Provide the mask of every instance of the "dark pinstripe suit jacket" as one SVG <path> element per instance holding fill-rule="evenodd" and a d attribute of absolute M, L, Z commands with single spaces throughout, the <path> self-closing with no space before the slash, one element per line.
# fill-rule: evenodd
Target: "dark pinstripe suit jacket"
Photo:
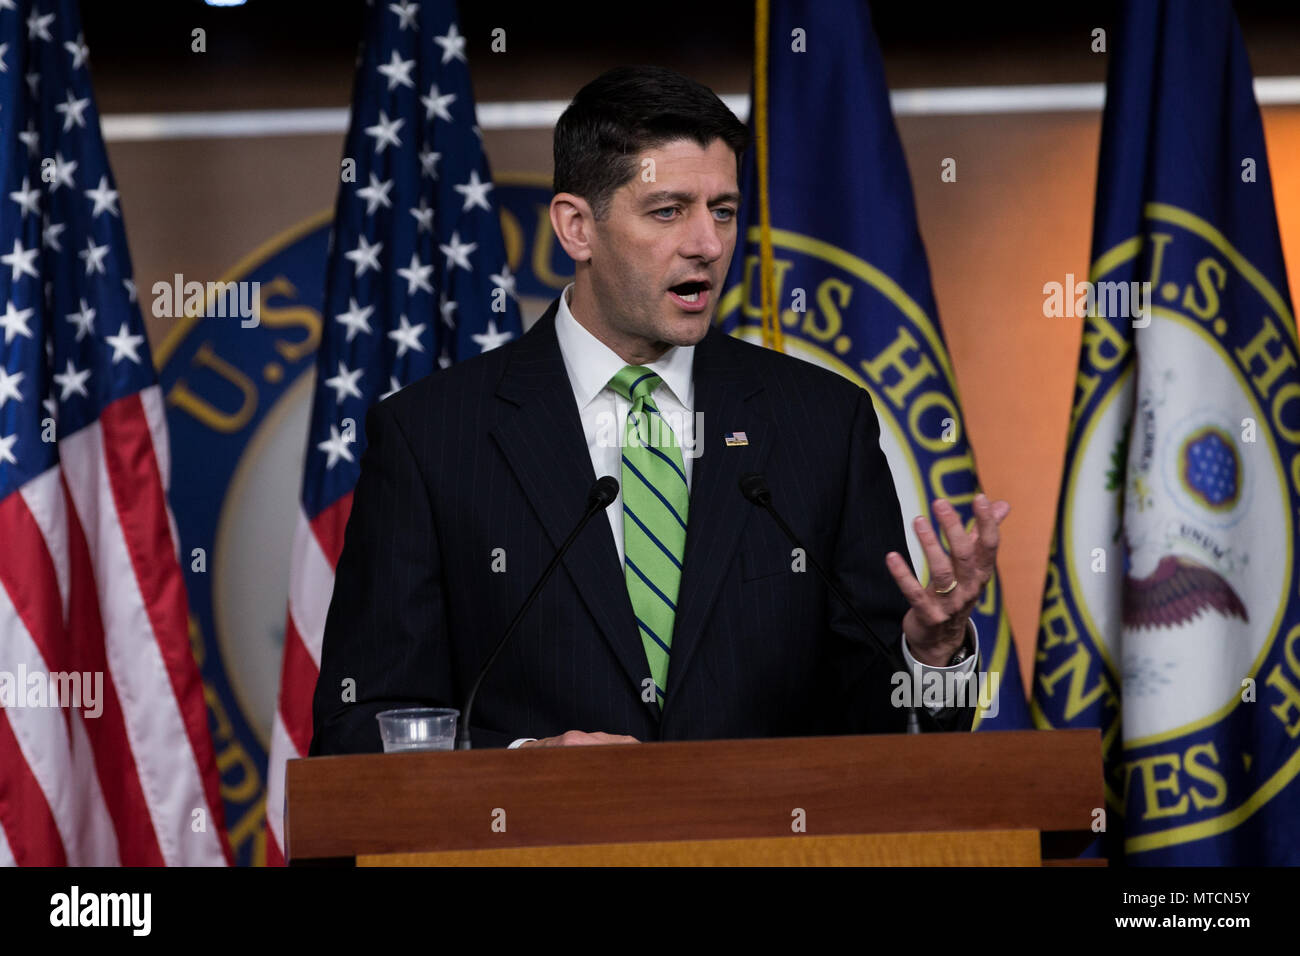
<path fill-rule="evenodd" d="M 686 547 L 663 711 L 641 697 L 649 670 L 607 519 L 599 515 L 589 523 L 479 690 L 471 725 L 474 746 L 502 746 L 521 736 L 545 737 L 573 729 L 628 734 L 644 741 L 904 731 L 906 713 L 890 706 L 892 666 L 884 662 L 810 569 L 794 572 L 790 546 L 772 520 L 738 492 L 740 474 L 765 472 L 776 505 L 809 549 L 835 573 L 880 637 L 897 643 L 907 605 L 883 563 L 887 550 L 907 551 L 900 512 L 869 396 L 846 379 L 802 361 L 743 342 L 712 329 L 694 350 L 695 411 L 703 414 L 702 453 L 693 464 Z M 554 329 L 558 300 L 521 339 L 418 381 L 372 408 L 365 423 L 367 441 L 324 634 L 321 676 L 315 692 L 313 754 L 380 750 L 376 712 L 402 705 L 461 706 L 463 694 L 557 547 L 579 518 L 595 476 Z M 355 679 L 356 702 L 341 702 L 344 678 Z M 749 445 L 727 447 L 724 434 L 745 431 Z M 505 571 L 493 570 L 494 555 L 504 555 Z"/>

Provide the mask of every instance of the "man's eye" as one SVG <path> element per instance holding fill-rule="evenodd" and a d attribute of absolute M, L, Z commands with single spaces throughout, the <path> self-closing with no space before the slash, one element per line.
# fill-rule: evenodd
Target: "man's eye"
<path fill-rule="evenodd" d="M 720 207 L 714 211 L 716 212 L 725 214 L 724 218 L 727 219 L 734 217 L 736 211 L 728 207 Z"/>
<path fill-rule="evenodd" d="M 659 209 L 655 210 L 653 214 L 654 216 L 659 217 L 659 213 L 667 212 L 672 213 L 676 211 L 676 207 L 666 207 Z M 666 217 L 663 221 L 667 221 Z"/>

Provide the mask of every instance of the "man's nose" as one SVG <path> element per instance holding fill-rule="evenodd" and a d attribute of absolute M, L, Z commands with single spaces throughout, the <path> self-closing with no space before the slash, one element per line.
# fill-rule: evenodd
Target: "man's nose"
<path fill-rule="evenodd" d="M 723 250 L 723 243 L 719 233 L 719 223 L 715 220 L 712 210 L 707 208 L 697 210 L 689 218 L 687 224 L 687 233 L 681 251 L 684 256 L 694 258 L 702 258 L 710 262 L 721 257 Z"/>

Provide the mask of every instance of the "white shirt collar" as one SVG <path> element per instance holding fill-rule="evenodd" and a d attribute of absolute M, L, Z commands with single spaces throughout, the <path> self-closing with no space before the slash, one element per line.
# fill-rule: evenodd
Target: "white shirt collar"
<path fill-rule="evenodd" d="M 580 409 L 586 407 L 627 363 L 583 326 L 570 311 L 568 299 L 573 282 L 562 291 L 555 321 L 556 334 L 571 384 Z M 671 346 L 660 358 L 646 366 L 657 374 L 683 408 L 690 410 L 693 402 L 692 377 L 694 346 Z"/>

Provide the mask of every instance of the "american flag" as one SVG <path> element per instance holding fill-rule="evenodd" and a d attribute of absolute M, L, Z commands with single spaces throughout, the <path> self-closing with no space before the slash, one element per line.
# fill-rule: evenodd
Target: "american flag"
<path fill-rule="evenodd" d="M 163 408 L 135 290 L 117 191 L 102 141 L 75 0 L 0 0 L 0 378 L 0 704 L 0 863 L 50 865 L 220 865 L 230 863 L 203 690 L 189 644 L 187 603 L 167 496 L 170 466 Z"/>
<path fill-rule="evenodd" d="M 369 406 L 428 373 L 500 345 L 521 333 L 514 278 L 509 269 L 490 174 L 477 125 L 463 37 L 459 32 L 454 2 L 372 2 L 359 57 L 327 271 L 324 315 L 330 318 L 321 341 L 299 520 L 295 537 L 279 705 L 273 725 L 267 789 L 268 865 L 282 864 L 285 761 L 307 754 L 312 734 L 312 697 L 318 675 L 323 630 L 364 443 L 363 424 Z"/>

